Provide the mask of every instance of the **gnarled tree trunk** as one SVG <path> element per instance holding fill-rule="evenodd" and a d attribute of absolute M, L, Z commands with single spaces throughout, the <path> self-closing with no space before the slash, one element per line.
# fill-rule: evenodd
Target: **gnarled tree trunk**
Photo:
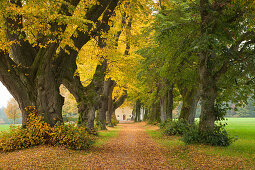
<path fill-rule="evenodd" d="M 193 123 L 195 118 L 196 111 L 196 107 L 198 102 L 199 97 L 198 94 L 198 88 L 194 87 L 190 89 L 183 88 L 179 88 L 182 96 L 183 102 L 179 118 L 179 120 L 183 120 L 187 122 L 188 123 Z"/>
<path fill-rule="evenodd" d="M 61 37 L 52 35 L 50 39 L 57 42 L 49 44 L 46 48 L 41 48 L 38 46 L 33 47 L 29 42 L 25 40 L 26 34 L 22 30 L 23 25 L 22 24 L 23 20 L 21 15 L 10 14 L 6 18 L 6 23 L 7 27 L 6 34 L 9 41 L 13 42 L 10 48 L 10 54 L 0 50 L 0 79 L 18 102 L 22 113 L 23 120 L 22 124 L 26 126 L 28 113 L 26 112 L 25 107 L 30 106 L 35 106 L 39 113 L 48 124 L 53 125 L 62 120 L 62 111 L 63 99 L 59 92 L 59 85 L 64 82 L 66 87 L 70 90 L 77 100 L 79 109 L 79 112 L 88 112 L 92 114 L 82 116 L 82 120 L 87 119 L 92 121 L 93 118 L 92 113 L 95 109 L 94 105 L 94 101 L 99 101 L 98 97 L 91 99 L 87 99 L 88 96 L 98 96 L 95 95 L 101 86 L 96 84 L 98 82 L 94 82 L 95 90 L 91 91 L 83 88 L 79 79 L 75 78 L 74 73 L 76 70 L 76 59 L 78 54 L 77 50 L 67 45 L 56 54 L 57 49 L 59 45 Z M 93 28 L 93 23 L 87 23 L 88 31 L 83 33 L 78 27 L 75 32 L 78 33 L 71 37 L 76 48 L 80 50 L 85 43 L 89 41 L 91 36 L 96 36 L 97 33 L 108 28 L 108 21 L 118 3 L 118 0 L 107 1 L 105 0 L 99 0 L 99 2 L 89 8 L 85 16 L 87 20 L 90 20 L 96 23 L 96 27 Z M 65 2 L 61 6 L 61 11 L 58 13 L 68 16 L 72 16 L 73 13 L 80 1 L 70 1 L 67 6 Z M 64 32 L 67 25 L 62 25 L 56 21 L 48 24 L 51 26 L 51 30 L 56 31 L 62 30 Z M 9 2 L 19 7 L 22 7 L 21 0 L 11 1 Z M 47 42 L 47 37 L 38 39 L 38 44 L 43 44 Z M 70 4 L 73 8 L 68 10 Z M 102 15 L 102 20 L 97 20 Z M 24 36 L 24 40 L 19 38 Z M 69 54 L 64 52 L 69 50 Z M 90 122 L 89 126 L 92 126 L 91 121 Z"/>

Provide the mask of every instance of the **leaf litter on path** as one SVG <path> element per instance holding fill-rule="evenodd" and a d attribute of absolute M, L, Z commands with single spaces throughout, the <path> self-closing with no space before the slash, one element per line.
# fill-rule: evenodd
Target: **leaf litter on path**
<path fill-rule="evenodd" d="M 40 146 L 22 150 L 6 153 L 0 153 L 0 169 L 40 169 L 44 168 L 57 169 L 174 169 L 169 166 L 165 158 L 158 147 L 153 141 L 151 137 L 149 137 L 145 131 L 143 123 L 135 123 L 133 124 L 120 124 L 122 127 L 119 132 L 119 136 L 110 140 L 101 146 L 94 146 L 88 151 L 76 151 L 68 149 L 62 147 Z"/>

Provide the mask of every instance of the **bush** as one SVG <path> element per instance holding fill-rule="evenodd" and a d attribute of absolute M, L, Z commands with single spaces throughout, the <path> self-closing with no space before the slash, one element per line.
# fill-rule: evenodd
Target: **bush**
<path fill-rule="evenodd" d="M 117 119 L 115 115 L 113 115 L 112 118 L 112 122 L 113 126 L 117 126 L 117 125 L 119 122 Z"/>
<path fill-rule="evenodd" d="M 69 124 L 67 125 L 63 124 L 54 126 L 55 127 L 50 127 L 46 122 L 42 121 L 42 117 L 38 116 L 34 113 L 30 113 L 26 128 L 16 127 L 11 127 L 10 131 L 0 133 L 0 151 L 10 151 L 29 147 L 43 144 L 47 144 L 55 146 L 56 145 L 62 145 L 68 148 L 75 149 L 86 149 L 93 143 L 94 137 L 87 132 L 84 127 L 73 124 Z"/>
<path fill-rule="evenodd" d="M 211 131 L 202 132 L 198 130 L 198 126 L 192 126 L 183 136 L 182 140 L 187 144 L 193 144 L 197 143 L 210 145 L 215 146 L 228 146 L 236 140 L 238 139 L 230 136 L 227 132 L 224 127 L 224 125 L 215 125 L 214 129 Z"/>
<path fill-rule="evenodd" d="M 151 125 L 161 126 L 159 125 L 161 124 L 157 121 L 148 121 L 147 123 Z"/>
<path fill-rule="evenodd" d="M 164 134 L 172 136 L 173 135 L 182 135 L 188 131 L 190 127 L 190 126 L 186 121 L 182 120 L 172 121 L 173 120 L 169 120 L 165 121 L 166 122 L 160 124 L 160 128 L 162 129 Z"/>

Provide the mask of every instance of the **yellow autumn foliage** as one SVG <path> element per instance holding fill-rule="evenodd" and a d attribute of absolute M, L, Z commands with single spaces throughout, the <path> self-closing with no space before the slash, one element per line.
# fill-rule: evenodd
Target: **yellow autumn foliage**
<path fill-rule="evenodd" d="M 59 145 L 64 146 L 71 149 L 86 149 L 93 143 L 94 137 L 86 131 L 85 127 L 70 123 L 66 125 L 64 124 L 55 125 L 54 127 L 49 126 L 47 123 L 42 120 L 42 117 L 38 116 L 35 107 L 31 106 L 27 106 L 26 110 L 31 113 L 29 115 L 28 122 L 25 128 L 17 127 L 11 127 L 9 131 L 0 133 L 0 151 L 11 151 L 19 149 L 27 148 L 33 146 L 45 144 L 51 145 L 56 146 L 54 145 Z"/>

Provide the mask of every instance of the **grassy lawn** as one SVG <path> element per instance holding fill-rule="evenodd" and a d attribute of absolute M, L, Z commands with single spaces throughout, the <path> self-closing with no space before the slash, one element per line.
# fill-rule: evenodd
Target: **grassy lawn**
<path fill-rule="evenodd" d="M 10 125 L 9 124 L 0 124 L 0 133 L 1 131 L 5 131 L 10 129 Z M 15 124 L 14 126 L 20 126 L 21 124 Z M 13 125 L 12 126 L 13 126 Z"/>
<path fill-rule="evenodd" d="M 154 141 L 162 147 L 162 151 L 166 154 L 170 164 L 171 164 L 177 168 L 201 169 L 214 169 L 212 168 L 221 169 L 254 169 L 255 165 L 255 118 L 229 118 L 225 121 L 228 125 L 226 127 L 227 130 L 231 135 L 239 137 L 237 141 L 228 147 L 215 147 L 203 145 L 186 145 L 182 142 L 180 137 L 172 136 L 164 136 L 158 129 L 158 131 L 147 129 L 148 134 L 153 137 Z"/>
<path fill-rule="evenodd" d="M 9 129 L 9 124 L 1 124 L 0 127 L 0 131 L 4 131 Z"/>
<path fill-rule="evenodd" d="M 110 139 L 114 137 L 117 137 L 119 133 L 118 133 L 121 128 L 121 126 L 115 126 L 114 128 L 110 127 L 107 127 L 108 130 L 99 131 L 98 133 L 98 137 L 94 144 L 92 145 L 95 146 L 101 146 Z"/>
<path fill-rule="evenodd" d="M 238 140 L 234 143 L 228 147 L 216 147 L 212 150 L 209 146 L 208 151 L 210 152 L 214 152 L 218 154 L 221 154 L 231 156 L 240 156 L 248 158 L 253 158 L 255 161 L 255 118 L 229 118 L 225 121 L 223 121 L 223 123 L 227 123 L 226 130 L 233 136 L 237 136 Z"/>

